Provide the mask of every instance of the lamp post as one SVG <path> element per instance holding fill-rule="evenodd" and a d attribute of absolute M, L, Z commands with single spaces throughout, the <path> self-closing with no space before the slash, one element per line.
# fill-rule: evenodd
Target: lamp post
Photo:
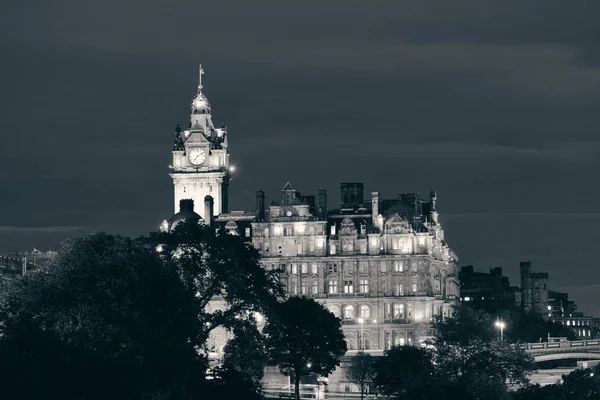
<path fill-rule="evenodd" d="M 358 321 L 361 327 L 360 336 L 359 346 L 359 350 L 363 350 L 363 342 L 364 324 L 364 320 L 363 318 L 359 318 Z"/>
<path fill-rule="evenodd" d="M 364 327 L 365 319 L 362 318 L 362 317 L 357 320 L 361 326 L 360 340 L 359 343 L 359 350 L 364 350 L 365 348 L 364 343 Z M 374 319 L 372 321 L 373 324 L 376 324 L 378 320 Z"/>
<path fill-rule="evenodd" d="M 498 319 L 495 323 L 496 328 L 499 328 L 500 330 L 500 337 L 502 343 L 503 341 L 503 330 L 505 326 L 505 324 L 503 321 L 499 320 Z"/>

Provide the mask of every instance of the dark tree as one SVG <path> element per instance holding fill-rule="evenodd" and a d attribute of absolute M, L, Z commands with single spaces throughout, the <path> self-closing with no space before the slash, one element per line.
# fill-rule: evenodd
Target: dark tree
<path fill-rule="evenodd" d="M 242 379 L 252 385 L 254 391 L 258 393 L 261 388 L 261 380 L 264 374 L 264 369 L 268 362 L 263 335 L 258 330 L 256 325 L 252 320 L 235 330 L 235 336 L 229 340 L 224 350 L 222 370 L 237 374 Z"/>
<path fill-rule="evenodd" d="M 523 387 L 513 393 L 512 400 L 564 400 L 564 398 L 561 385 L 547 385 L 542 387 L 539 385 L 528 385 L 530 386 Z"/>
<path fill-rule="evenodd" d="M 384 357 L 376 361 L 374 365 L 375 373 L 375 377 L 374 382 L 380 393 L 393 397 L 400 400 L 419 399 L 426 399 L 433 398 L 434 388 L 438 383 L 435 376 L 435 367 L 433 363 L 433 356 L 431 350 L 423 347 L 405 346 L 396 346 L 386 352 Z"/>
<path fill-rule="evenodd" d="M 349 380 L 359 386 L 361 394 L 361 400 L 363 399 L 366 389 L 373 381 L 375 373 L 374 366 L 375 359 L 371 355 L 361 351 L 351 358 L 350 363 L 346 371 L 346 375 Z"/>
<path fill-rule="evenodd" d="M 2 300 L 0 315 L 3 336 L 0 342 L 0 378 L 3 388 L 3 397 L 36 399 L 49 398 L 78 399 L 127 398 L 147 398 L 165 396 L 185 397 L 191 389 L 192 382 L 203 381 L 206 362 L 194 348 L 201 345 L 202 327 L 197 322 L 197 310 L 194 306 L 194 293 L 184 289 L 175 270 L 169 269 L 155 252 L 127 238 L 102 234 L 96 234 L 80 239 L 67 241 L 51 264 L 14 282 Z"/>
<path fill-rule="evenodd" d="M 562 393 L 565 400 L 593 400 L 600 399 L 600 365 L 597 365 L 594 369 L 576 369 L 569 374 L 570 375 L 563 376 Z"/>
<path fill-rule="evenodd" d="M 196 306 L 199 311 L 199 320 L 207 327 L 205 341 L 210 331 L 220 326 L 233 331 L 245 325 L 239 322 L 246 319 L 248 314 L 255 312 L 261 313 L 267 317 L 283 295 L 276 273 L 272 271 L 265 271 L 259 264 L 260 255 L 257 250 L 237 236 L 229 235 L 222 232 L 216 235 L 212 228 L 189 222 L 180 224 L 170 233 L 155 233 L 146 238 L 140 239 L 150 247 L 158 249 L 169 268 L 176 270 L 186 288 L 196 293 Z M 206 306 L 217 295 L 227 302 L 228 308 L 224 311 L 214 313 L 206 311 Z"/>
<path fill-rule="evenodd" d="M 21 280 L 13 282 L 0 301 L 0 381 L 3 385 L 3 397 L 12 390 L 15 398 L 103 399 L 108 398 L 196 398 L 199 390 L 206 391 L 208 386 L 204 379 L 207 363 L 205 352 L 207 339 L 211 330 L 220 325 L 242 336 L 250 316 L 257 312 L 268 315 L 282 292 L 274 277 L 259 266 L 257 251 L 234 236 L 215 233 L 211 228 L 183 223 L 171 234 L 155 234 L 136 240 L 103 234 L 97 234 L 66 242 L 53 262 Z M 218 296 L 228 304 L 226 311 L 210 313 L 205 307 L 214 296 Z"/>
<path fill-rule="evenodd" d="M 276 315 L 272 315 L 263 332 L 267 340 L 267 351 L 272 365 L 278 365 L 283 373 L 294 377 L 295 397 L 299 400 L 299 389 L 301 375 L 314 374 L 320 376 L 325 376 L 332 372 L 340 363 L 340 358 L 346 351 L 346 345 L 341 328 L 341 321 L 321 305 L 313 300 L 303 297 L 292 297 L 278 306 Z"/>
<path fill-rule="evenodd" d="M 476 398 L 485 399 L 502 399 L 508 396 L 507 381 L 517 385 L 522 385 L 528 382 L 527 375 L 535 369 L 534 359 L 517 346 L 505 340 L 501 341 L 497 332 L 494 327 L 494 320 L 483 311 L 473 309 L 466 307 L 460 307 L 455 309 L 452 317 L 435 323 L 436 336 L 430 343 L 435 349 L 434 358 L 438 375 L 445 377 L 451 385 L 458 386 L 465 388 Z"/>

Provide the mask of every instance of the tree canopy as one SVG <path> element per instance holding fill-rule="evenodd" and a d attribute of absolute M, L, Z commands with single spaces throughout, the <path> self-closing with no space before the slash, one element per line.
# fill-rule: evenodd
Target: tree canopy
<path fill-rule="evenodd" d="M 231 235 L 215 234 L 214 230 L 194 224 L 180 224 L 172 234 L 153 234 L 136 240 L 101 233 L 65 242 L 53 262 L 21 279 L 12 281 L 0 300 L 0 381 L 3 385 L 3 394 L 16 394 L 15 398 L 54 398 L 77 399 L 130 398 L 146 399 L 163 398 L 191 399 L 200 391 L 207 393 L 209 383 L 204 379 L 207 368 L 206 345 L 211 330 L 220 326 L 233 332 L 241 340 L 256 335 L 255 311 L 269 315 L 278 302 L 281 291 L 275 278 L 260 267 L 256 250 Z M 206 306 L 215 295 L 229 306 L 223 311 L 210 312 Z"/>
<path fill-rule="evenodd" d="M 370 384 L 372 384 L 375 376 L 375 370 L 374 368 L 375 358 L 369 354 L 368 354 L 361 351 L 352 357 L 346 371 L 346 376 L 351 382 L 356 383 L 359 387 L 361 395 L 361 400 L 362 400 L 366 391 Z"/>
<path fill-rule="evenodd" d="M 457 385 L 465 388 L 476 397 L 483 399 L 500 399 L 507 395 L 507 381 L 517 385 L 522 385 L 528 382 L 527 375 L 536 368 L 532 357 L 527 354 L 522 349 L 506 340 L 500 340 L 499 335 L 494 326 L 494 321 L 486 312 L 465 307 L 459 307 L 454 310 L 453 316 L 435 323 L 435 338 L 428 343 L 434 347 L 434 361 L 437 369 L 451 385 Z"/>
<path fill-rule="evenodd" d="M 311 299 L 304 297 L 291 297 L 286 301 L 279 304 L 264 330 L 267 344 L 267 352 L 270 358 L 270 364 L 278 366 L 284 374 L 293 375 L 295 383 L 295 390 L 296 398 L 299 399 L 299 383 L 302 375 L 313 374 L 321 376 L 325 376 L 332 372 L 340 363 L 340 358 L 346 351 L 346 344 L 341 327 L 341 320 L 335 316 L 320 304 Z"/>

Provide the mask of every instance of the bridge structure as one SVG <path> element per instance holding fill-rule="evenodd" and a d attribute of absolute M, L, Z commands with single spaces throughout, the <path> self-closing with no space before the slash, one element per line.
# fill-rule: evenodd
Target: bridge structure
<path fill-rule="evenodd" d="M 520 345 L 527 353 L 533 356 L 536 362 L 567 359 L 596 359 L 600 360 L 600 339 L 593 339 L 591 340 L 565 341 L 534 343 L 529 343 Z"/>

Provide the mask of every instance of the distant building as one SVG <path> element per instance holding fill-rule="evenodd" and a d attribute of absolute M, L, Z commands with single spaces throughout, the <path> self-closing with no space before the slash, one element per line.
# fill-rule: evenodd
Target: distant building
<path fill-rule="evenodd" d="M 330 209 L 326 190 L 319 190 L 317 195 L 302 195 L 288 181 L 281 190 L 281 200 L 266 206 L 264 192 L 258 191 L 256 195 L 256 210 L 251 212 L 229 211 L 227 206 L 228 186 L 231 170 L 227 140 L 228 134 L 225 128 L 215 129 L 211 120 L 211 108 L 199 85 L 197 94 L 192 103 L 190 130 L 176 129 L 171 172 L 179 212 L 162 224 L 161 229 L 169 231 L 182 220 L 197 220 L 243 238 L 254 245 L 261 255 L 261 264 L 266 269 L 279 271 L 281 283 L 288 295 L 313 297 L 341 319 L 350 356 L 361 349 L 378 354 L 396 345 L 416 344 L 432 335 L 431 322 L 435 316 L 450 316 L 452 306 L 459 300 L 459 288 L 457 258 L 447 245 L 437 211 L 437 193 L 432 190 L 428 200 L 423 199 L 416 193 L 406 193 L 391 199 L 381 199 L 379 192 L 372 192 L 370 198 L 364 199 L 364 185 L 358 182 L 341 183 L 340 208 Z M 212 356 L 217 359 L 230 335 L 226 331 L 214 329 L 208 344 Z M 227 305 L 216 297 L 207 307 L 214 312 Z M 337 369 L 334 380 L 338 384 L 347 378 Z"/>
<path fill-rule="evenodd" d="M 550 290 L 548 293 L 548 315 L 551 319 L 556 318 L 573 316 L 576 312 L 577 306 L 574 301 L 570 300 L 568 293 L 563 293 Z"/>
<path fill-rule="evenodd" d="M 532 273 L 531 270 L 532 266 L 530 261 L 524 261 L 520 263 L 521 281 L 521 303 L 525 311 L 530 312 L 534 312 L 539 315 L 546 316 L 548 311 L 548 285 L 549 273 Z"/>
<path fill-rule="evenodd" d="M 57 252 L 53 251 L 42 251 L 35 249 L 28 251 L 24 251 L 13 253 L 9 255 L 0 254 L 0 276 L 6 277 L 21 276 L 26 275 L 28 271 L 34 270 L 44 265 L 56 257 Z"/>
<path fill-rule="evenodd" d="M 492 268 L 489 273 L 481 272 L 474 272 L 474 266 L 470 265 L 461 268 L 459 278 L 461 285 L 460 293 L 462 302 L 473 307 L 491 312 L 499 310 L 509 309 L 521 306 L 521 292 L 518 287 L 510 286 L 508 277 L 504 276 L 501 267 Z"/>

